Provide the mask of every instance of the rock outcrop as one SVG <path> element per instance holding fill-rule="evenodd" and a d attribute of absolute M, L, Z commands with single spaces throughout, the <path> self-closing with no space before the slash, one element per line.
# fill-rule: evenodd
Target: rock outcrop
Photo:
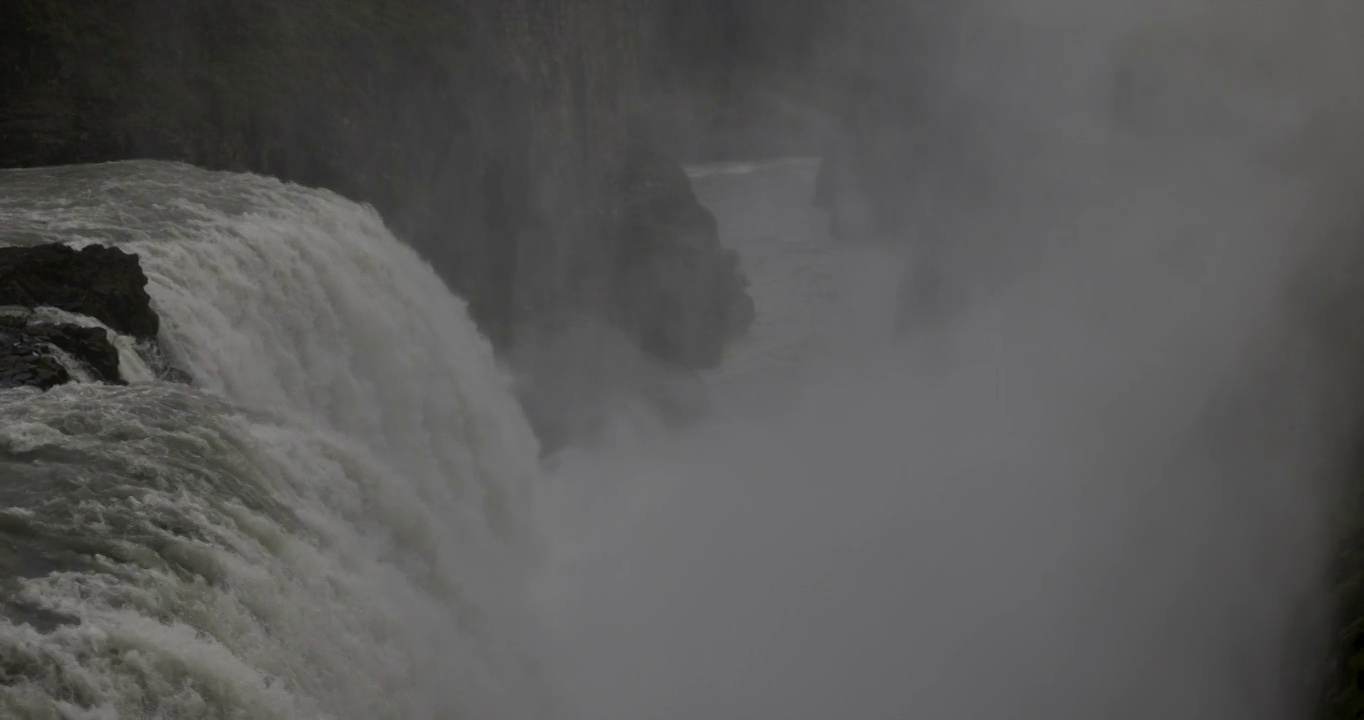
<path fill-rule="evenodd" d="M 31 385 L 45 389 L 73 380 L 71 364 L 92 380 L 114 384 L 125 384 L 119 373 L 119 356 L 106 331 L 98 327 L 86 327 L 70 324 L 35 321 L 29 316 L 0 316 L 0 387 Z"/>
<path fill-rule="evenodd" d="M 95 245 L 77 249 L 65 245 L 51 244 L 31 247 L 0 248 L 0 306 L 50 307 L 95 318 L 114 330 L 142 339 L 155 339 L 159 329 L 159 318 L 150 306 L 150 298 L 145 288 L 147 280 L 136 255 L 115 248 Z"/>
<path fill-rule="evenodd" d="M 647 0 L 548 3 L 543 0 L 304 0 L 277 3 L 135 1 L 114 5 L 96 0 L 28 0 L 0 4 L 0 167 L 96 162 L 132 158 L 173 159 L 213 169 L 255 172 L 330 190 L 374 205 L 397 234 L 416 247 L 467 301 L 478 324 L 500 349 L 511 345 L 519 328 L 566 309 L 607 317 L 624 279 L 617 258 L 638 245 L 668 245 L 639 235 L 659 225 L 638 224 L 624 232 L 630 199 L 621 192 L 640 77 L 640 42 Z M 632 297 L 690 318 L 723 317 L 710 307 L 730 300 L 706 296 L 706 286 L 727 294 L 723 282 L 680 292 L 636 284 Z M 650 342 L 670 362 L 689 363 L 691 354 L 672 351 L 692 341 L 672 338 Z M 686 256 L 697 267 L 731 261 L 697 245 Z M 710 271 L 693 270 L 682 274 L 696 280 Z"/>
<path fill-rule="evenodd" d="M 70 373 L 52 353 L 51 349 L 28 335 L 0 329 L 0 389 L 33 386 L 45 390 L 72 380 Z"/>
<path fill-rule="evenodd" d="M 120 355 L 109 332 L 98 324 L 74 318 L 74 323 L 62 319 L 81 315 L 146 342 L 155 339 L 160 320 L 153 310 L 145 287 L 147 280 L 136 255 L 113 248 L 96 245 L 78 249 L 56 244 L 27 247 L 0 247 L 0 389 L 29 386 L 45 389 L 76 380 L 125 385 L 120 372 Z M 166 368 L 166 379 L 184 380 L 183 373 Z M 41 308 L 54 308 L 70 315 L 43 313 Z"/>
<path fill-rule="evenodd" d="M 617 321 L 650 355 L 685 367 L 710 368 L 719 364 L 725 345 L 746 331 L 754 319 L 754 307 L 735 253 L 720 246 L 716 217 L 699 202 L 685 173 L 673 163 L 636 144 L 631 150 L 621 188 L 626 198 L 616 300 Z"/>

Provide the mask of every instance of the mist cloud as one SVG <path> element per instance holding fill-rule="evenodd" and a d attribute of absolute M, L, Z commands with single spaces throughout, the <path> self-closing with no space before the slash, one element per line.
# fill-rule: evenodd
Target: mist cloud
<path fill-rule="evenodd" d="M 543 584 L 557 677 L 590 718 L 651 718 L 1283 718 L 1304 715 L 1317 691 L 1306 674 L 1317 651 L 1328 516 L 1353 406 L 1341 358 L 1352 349 L 1321 333 L 1322 258 L 1340 259 L 1356 219 L 1351 193 L 1358 91 L 1345 68 L 1357 58 L 1361 11 L 1348 2 L 1057 2 L 963 2 L 951 20 L 959 42 L 933 59 L 936 76 L 971 102 L 997 189 L 989 207 L 951 226 L 947 269 L 972 292 L 945 324 L 875 348 L 846 348 L 845 360 L 792 392 L 795 410 L 720 415 L 692 432 L 568 459 L 543 504 L 560 557 Z M 1150 90 L 1130 117 L 1114 111 L 1114 77 L 1124 63 Z"/>

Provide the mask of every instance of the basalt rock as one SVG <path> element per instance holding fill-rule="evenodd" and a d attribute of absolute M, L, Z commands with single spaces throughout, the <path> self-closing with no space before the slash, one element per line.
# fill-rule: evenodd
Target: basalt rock
<path fill-rule="evenodd" d="M 0 247 L 0 306 L 51 307 L 97 319 L 114 330 L 143 339 L 155 338 L 159 329 L 159 318 L 151 308 L 150 299 L 145 288 L 147 280 L 136 255 L 115 248 L 95 245 L 77 249 L 57 244 L 26 247 Z"/>
<path fill-rule="evenodd" d="M 119 355 L 103 328 L 44 322 L 33 322 L 23 316 L 0 316 L 0 388 L 30 386 L 47 389 L 73 380 L 72 369 L 94 381 L 116 384 L 125 384 L 119 373 Z"/>
<path fill-rule="evenodd" d="M 145 288 L 147 280 L 136 255 L 106 246 L 89 246 L 78 250 L 58 243 L 34 246 L 0 248 L 0 389 L 27 387 L 46 389 L 75 380 L 125 385 L 120 366 L 120 354 L 110 331 L 89 319 L 141 340 L 141 345 L 152 348 L 160 324 Z M 183 374 L 166 365 L 153 370 L 164 380 L 181 381 Z M 152 350 L 148 363 L 156 367 L 160 352 Z M 54 308 L 69 314 L 64 316 L 42 308 Z M 80 315 L 90 320 L 72 319 L 68 315 Z"/>
<path fill-rule="evenodd" d="M 624 235 L 620 248 L 617 294 L 617 322 L 647 353 L 664 362 L 692 368 L 710 368 L 719 364 L 725 346 L 748 329 L 754 318 L 754 305 L 736 253 L 720 246 L 716 217 L 698 201 L 685 172 L 676 164 L 638 145 L 631 151 L 622 184 L 624 198 Z"/>
<path fill-rule="evenodd" d="M 603 239 L 614 235 L 616 198 L 610 193 L 624 152 L 631 94 L 637 85 L 638 0 L 619 2 L 545 2 L 541 0 L 304 0 L 275 3 L 212 0 L 184 3 L 132 0 L 117 7 L 95 0 L 0 3 L 0 167 L 27 167 L 143 158 L 180 161 L 211 169 L 262 173 L 372 204 L 398 236 L 417 248 L 465 300 L 483 332 L 502 347 L 521 323 L 565 305 L 591 305 L 606 283 Z M 154 328 L 130 329 L 87 311 L 122 332 L 150 338 Z"/>
<path fill-rule="evenodd" d="M 0 390 L 28 386 L 37 387 L 44 390 L 71 381 L 71 376 L 67 370 L 48 348 L 30 336 L 8 332 L 0 332 Z"/>
<path fill-rule="evenodd" d="M 629 296 L 674 325 L 698 326 L 692 335 L 717 335 L 706 326 L 734 306 L 732 258 L 700 245 L 677 243 L 674 222 L 695 224 L 706 239 L 714 235 L 685 187 L 678 195 L 681 215 L 648 219 L 624 209 L 617 186 L 626 158 L 641 83 L 643 27 L 653 16 L 653 0 L 598 2 L 443 0 L 245 3 L 229 0 L 180 3 L 134 0 L 116 6 L 94 0 L 0 3 L 0 168 L 85 163 L 141 158 L 181 161 L 207 168 L 269 175 L 372 204 L 398 236 L 414 246 L 464 299 L 483 333 L 505 351 L 521 329 L 567 308 L 602 316 L 612 313 L 616 289 L 631 284 Z M 155 335 L 154 316 L 118 317 L 113 309 L 146 306 L 144 297 L 106 303 L 73 291 L 100 287 L 77 282 L 57 306 L 97 317 L 114 329 L 146 338 Z M 638 264 L 621 266 L 619 240 L 649 235 L 621 229 L 627 213 L 635 223 L 661 227 L 670 240 L 648 244 Z M 30 305 L 39 276 L 22 276 L 0 288 L 0 303 Z M 676 326 L 649 341 L 656 354 L 684 359 Z M 648 293 L 650 277 L 677 275 L 656 294 Z M 719 288 L 720 297 L 704 297 L 705 287 Z M 114 279 L 119 289 L 137 284 Z M 684 295 L 673 283 L 690 283 Z"/>
<path fill-rule="evenodd" d="M 26 317 L 16 316 L 0 316 L 0 346 L 35 350 L 44 357 L 54 357 L 59 350 L 87 371 L 93 380 L 116 384 L 123 384 L 119 370 L 119 355 L 106 330 L 98 327 L 85 327 L 66 323 L 35 322 Z"/>
<path fill-rule="evenodd" d="M 645 15 L 645 39 L 640 50 L 646 79 L 636 132 L 648 137 L 652 146 L 689 163 L 811 155 L 816 151 L 824 118 L 817 108 L 823 104 L 820 69 L 828 50 L 823 47 L 846 11 L 844 2 L 818 0 L 651 0 L 654 11 Z"/>

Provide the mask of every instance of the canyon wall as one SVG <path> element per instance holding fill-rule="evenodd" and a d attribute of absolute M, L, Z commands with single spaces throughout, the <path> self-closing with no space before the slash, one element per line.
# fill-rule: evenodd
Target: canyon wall
<path fill-rule="evenodd" d="M 724 342 L 750 313 L 743 278 L 685 185 L 679 191 L 669 171 L 652 183 L 653 155 L 632 143 L 631 118 L 641 80 L 640 46 L 647 0 L 593 0 L 584 2 L 437 0 L 300 0 L 288 3 L 230 0 L 142 0 L 114 5 L 97 0 L 15 0 L 0 7 L 0 168 L 147 158 L 181 161 L 212 169 L 255 172 L 326 189 L 375 206 L 398 235 L 419 249 L 467 302 L 482 329 L 501 348 L 514 344 L 518 328 L 566 310 L 604 316 L 665 362 L 687 365 L 717 359 Z M 639 183 L 677 190 L 656 222 L 639 222 Z M 680 283 L 656 282 L 654 277 L 679 254 L 695 258 Z M 639 336 L 643 326 L 688 328 L 689 335 L 660 342 Z"/>

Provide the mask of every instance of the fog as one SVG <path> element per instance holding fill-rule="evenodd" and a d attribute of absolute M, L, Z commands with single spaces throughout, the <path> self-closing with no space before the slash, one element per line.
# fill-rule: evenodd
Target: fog
<path fill-rule="evenodd" d="M 886 335 L 828 348 L 816 372 L 783 389 L 780 405 L 729 404 L 683 434 L 635 430 L 607 446 L 566 453 L 540 502 L 547 537 L 557 550 L 545 569 L 540 596 L 551 646 L 548 673 L 586 718 L 605 720 L 908 718 L 1285 718 L 1306 715 L 1320 692 L 1324 563 L 1332 502 L 1354 411 L 1342 359 L 1353 347 L 1323 320 L 1322 303 L 1339 300 L 1322 270 L 1341 261 L 1356 220 L 1350 126 L 1359 89 L 1344 69 L 1358 57 L 1359 10 L 1346 1 L 1158 2 L 965 2 L 952 20 L 957 44 L 931 70 L 943 87 L 970 99 L 994 189 L 988 208 L 935 224 L 940 237 L 900 237 L 910 249 L 938 240 L 955 303 L 896 342 Z M 1114 63 L 1130 63 L 1156 89 L 1127 117 L 1113 110 Z"/>

